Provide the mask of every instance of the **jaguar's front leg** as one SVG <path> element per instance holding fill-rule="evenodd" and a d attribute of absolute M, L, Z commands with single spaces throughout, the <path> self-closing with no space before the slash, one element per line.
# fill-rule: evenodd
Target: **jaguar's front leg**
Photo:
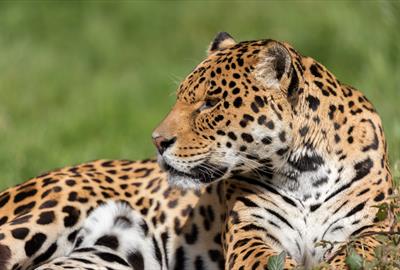
<path fill-rule="evenodd" d="M 225 256 L 226 260 L 225 265 L 225 269 L 239 270 L 263 270 L 268 269 L 268 263 L 270 258 L 279 254 L 280 252 L 267 243 L 272 241 L 268 237 L 268 232 L 254 224 L 249 223 L 237 224 L 232 226 L 230 231 L 225 234 L 226 238 Z M 288 256 L 286 256 L 284 264 L 284 269 L 292 269 L 296 266 L 296 262 Z M 232 220 L 236 214 L 233 214 Z"/>
<path fill-rule="evenodd" d="M 225 183 L 225 202 L 226 212 L 225 225 L 223 235 L 225 262 L 225 269 L 250 270 L 268 269 L 268 264 L 270 257 L 279 255 L 284 250 L 275 233 L 268 230 L 268 226 L 260 223 L 260 216 L 257 214 L 264 209 L 257 201 L 261 199 L 257 194 L 257 189 L 246 184 L 232 180 L 228 183 Z M 286 253 L 284 264 L 284 269 L 294 269 L 297 265 L 295 260 Z"/>

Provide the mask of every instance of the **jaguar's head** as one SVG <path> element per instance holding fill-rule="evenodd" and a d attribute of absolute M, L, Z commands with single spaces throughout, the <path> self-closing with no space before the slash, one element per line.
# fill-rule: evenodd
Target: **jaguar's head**
<path fill-rule="evenodd" d="M 209 47 L 207 58 L 198 65 L 182 82 L 177 92 L 177 101 L 171 111 L 155 130 L 152 136 L 158 151 L 159 164 L 168 172 L 170 184 L 186 187 L 196 187 L 232 176 L 254 172 L 260 175 L 268 176 L 275 160 L 279 162 L 286 153 L 292 139 L 291 124 L 293 117 L 293 105 L 296 101 L 296 92 L 301 91 L 302 80 L 298 73 L 297 61 L 300 57 L 289 45 L 271 40 L 248 41 L 236 43 L 228 33 L 219 33 Z"/>

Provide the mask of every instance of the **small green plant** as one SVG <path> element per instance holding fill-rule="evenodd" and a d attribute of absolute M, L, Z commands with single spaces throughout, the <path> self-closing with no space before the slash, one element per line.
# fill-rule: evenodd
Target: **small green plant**
<path fill-rule="evenodd" d="M 276 255 L 270 257 L 268 261 L 268 270 L 282 270 L 284 269 L 284 265 L 285 261 L 286 253 L 285 251 L 282 251 L 280 254 Z"/>
<path fill-rule="evenodd" d="M 346 264 L 349 266 L 350 270 L 361 270 L 364 264 L 363 260 L 364 259 L 353 250 L 355 249 L 351 249 L 351 250 L 347 257 L 346 258 Z"/>

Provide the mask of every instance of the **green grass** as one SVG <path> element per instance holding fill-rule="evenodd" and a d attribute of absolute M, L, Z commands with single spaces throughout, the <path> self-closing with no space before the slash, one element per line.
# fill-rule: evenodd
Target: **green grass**
<path fill-rule="evenodd" d="M 312 56 L 328 67 L 341 80 L 362 89 L 375 104 L 383 119 L 390 150 L 391 164 L 400 159 L 400 31 L 400 4 L 393 2 L 268 2 L 137 2 L 4 2 L 0 3 L 0 189 L 15 184 L 49 169 L 100 158 L 119 158 L 138 159 L 155 155 L 150 139 L 151 131 L 164 116 L 174 101 L 174 93 L 178 83 L 204 56 L 207 45 L 218 31 L 228 31 L 239 40 L 269 38 L 288 41 L 304 54 Z"/>

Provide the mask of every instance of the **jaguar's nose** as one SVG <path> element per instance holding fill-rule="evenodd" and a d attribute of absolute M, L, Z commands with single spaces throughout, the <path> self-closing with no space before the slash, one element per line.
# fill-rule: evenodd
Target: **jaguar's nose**
<path fill-rule="evenodd" d="M 161 156 L 170 146 L 171 146 L 175 143 L 176 139 L 176 137 L 175 137 L 168 139 L 162 136 L 156 136 L 152 138 L 153 140 L 153 142 L 157 149 Z"/>

